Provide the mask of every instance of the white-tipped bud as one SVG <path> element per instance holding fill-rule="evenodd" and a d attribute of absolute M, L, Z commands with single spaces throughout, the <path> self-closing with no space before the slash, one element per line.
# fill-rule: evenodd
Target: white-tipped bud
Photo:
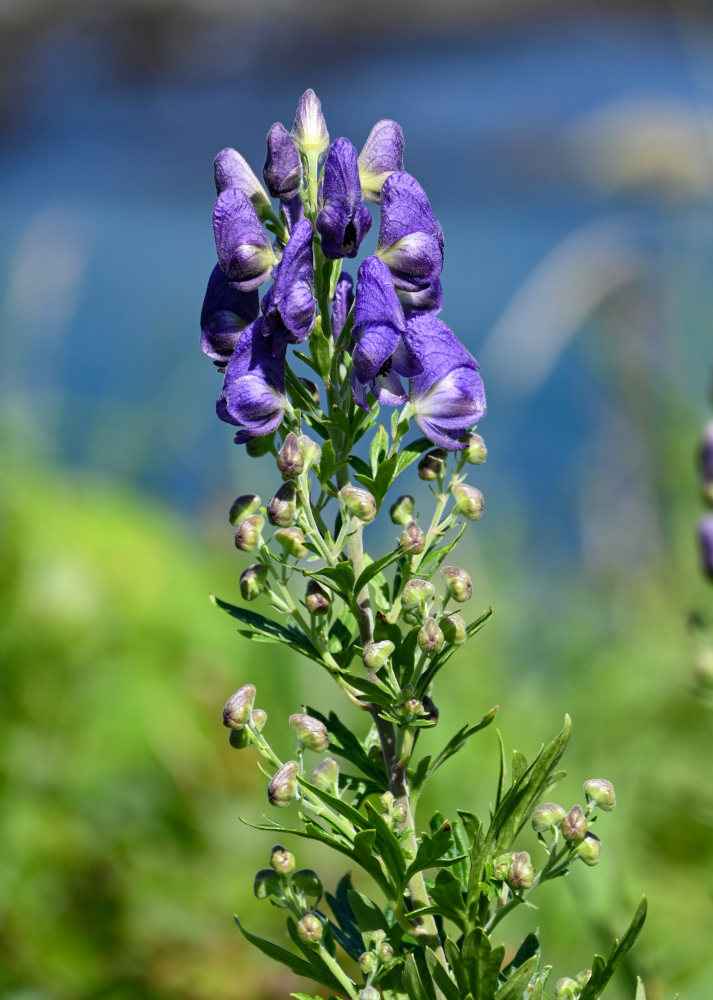
<path fill-rule="evenodd" d="M 376 504 L 373 495 L 365 489 L 353 486 L 345 486 L 340 491 L 339 495 L 346 508 L 350 514 L 366 523 L 373 521 L 376 516 Z"/>
<path fill-rule="evenodd" d="M 301 435 L 298 439 L 298 444 L 304 460 L 304 471 L 320 463 L 322 451 L 318 443 L 306 435 Z"/>
<path fill-rule="evenodd" d="M 278 807 L 286 807 L 293 801 L 297 793 L 297 779 L 299 768 L 297 761 L 288 761 L 275 773 L 268 786 L 268 798 L 271 805 Z"/>
<path fill-rule="evenodd" d="M 303 748 L 319 752 L 325 751 L 329 745 L 328 732 L 323 723 L 317 719 L 302 713 L 297 713 L 290 716 L 289 723 L 296 735 L 298 742 Z"/>
<path fill-rule="evenodd" d="M 322 615 L 328 612 L 331 602 L 328 592 L 321 587 L 316 581 L 312 580 L 307 584 L 305 600 L 305 604 L 311 615 Z"/>
<path fill-rule="evenodd" d="M 562 977 L 556 982 L 554 993 L 554 1000 L 575 1000 L 579 997 L 580 991 L 579 987 L 576 981 L 569 977 Z"/>
<path fill-rule="evenodd" d="M 322 112 L 320 100 L 312 89 L 308 89 L 302 96 L 298 104 L 294 124 L 290 134 L 297 148 L 306 156 L 315 155 L 319 156 L 327 150 L 329 143 L 329 136 L 324 116 Z"/>
<path fill-rule="evenodd" d="M 272 849 L 270 859 L 270 864 L 273 870 L 281 875 L 285 875 L 289 874 L 295 870 L 296 864 L 294 855 L 282 845 L 276 844 Z"/>
<path fill-rule="evenodd" d="M 421 607 L 435 595 L 435 589 L 432 583 L 426 580 L 414 578 L 406 584 L 402 593 L 402 605 L 404 609 L 409 610 Z"/>
<path fill-rule="evenodd" d="M 227 701 L 222 712 L 223 724 L 227 727 L 234 729 L 242 729 L 250 718 L 256 694 L 256 687 L 251 684 L 246 684 L 236 691 Z"/>
<path fill-rule="evenodd" d="M 484 506 L 484 500 L 483 495 L 480 490 L 465 483 L 457 483 L 451 491 L 454 498 L 456 509 L 465 516 L 468 520 L 476 520 L 480 518 L 483 512 Z"/>

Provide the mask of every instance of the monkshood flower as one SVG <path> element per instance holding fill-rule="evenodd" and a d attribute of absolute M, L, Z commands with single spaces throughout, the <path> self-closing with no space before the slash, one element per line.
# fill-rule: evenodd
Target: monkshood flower
<path fill-rule="evenodd" d="M 352 258 L 356 256 L 360 244 L 372 224 L 372 218 L 362 198 L 356 149 L 346 138 L 339 138 L 330 146 L 325 162 L 320 201 L 322 207 L 316 219 L 316 227 L 322 239 L 322 250 L 327 259 Z"/>
<path fill-rule="evenodd" d="M 265 320 L 259 316 L 241 334 L 226 370 L 223 389 L 216 407 L 220 419 L 240 427 L 235 437 L 237 444 L 272 433 L 281 423 L 286 404 L 284 384 L 284 375 L 286 342 L 276 356 L 270 336 L 265 336 Z"/>
<path fill-rule="evenodd" d="M 329 136 L 321 107 L 321 103 L 312 89 L 308 89 L 300 98 L 293 127 L 290 134 L 299 151 L 308 157 L 314 154 L 318 156 L 325 152 L 329 144 Z"/>
<path fill-rule="evenodd" d="M 281 202 L 281 209 L 289 234 L 294 229 L 298 222 L 305 218 L 304 209 L 304 205 L 301 197 L 298 194 L 291 199 Z"/>
<path fill-rule="evenodd" d="M 352 390 L 356 404 L 366 409 L 366 390 L 368 385 L 379 402 L 395 406 L 406 402 L 407 396 L 399 376 L 412 377 L 423 370 L 423 363 L 405 348 L 403 337 L 406 331 L 406 322 L 402 307 L 396 295 L 388 267 L 377 256 L 370 256 L 363 261 L 359 268 L 356 295 L 354 302 Z"/>
<path fill-rule="evenodd" d="M 273 350 L 280 353 L 283 342 L 300 343 L 308 337 L 315 321 L 316 305 L 314 294 L 314 281 L 312 243 L 313 234 L 312 224 L 307 220 L 302 220 L 296 225 L 286 246 L 281 260 L 274 272 L 274 283 L 263 298 L 262 311 L 265 318 L 264 333 L 272 336 Z"/>
<path fill-rule="evenodd" d="M 396 289 L 397 295 L 402 305 L 406 317 L 418 312 L 439 313 L 442 307 L 442 289 L 441 282 L 437 279 L 422 290 L 416 291 L 408 291 L 398 288 Z"/>
<path fill-rule="evenodd" d="M 267 156 L 263 171 L 263 176 L 268 190 L 273 197 L 283 200 L 289 200 L 297 196 L 301 188 L 303 176 L 300 155 L 291 136 L 280 122 L 272 124 L 267 136 Z"/>
<path fill-rule="evenodd" d="M 217 263 L 210 276 L 201 312 L 201 349 L 219 367 L 223 368 L 229 362 L 241 333 L 249 323 L 256 319 L 259 313 L 259 300 L 257 291 L 245 292 L 236 290 L 226 279 L 220 266 Z"/>
<path fill-rule="evenodd" d="M 268 197 L 260 182 L 242 155 L 232 148 L 225 148 L 217 155 L 214 161 L 214 176 L 217 196 L 228 189 L 236 189 L 242 191 L 251 201 L 258 215 L 263 218 L 272 211 L 271 205 Z"/>
<path fill-rule="evenodd" d="M 408 321 L 404 340 L 408 351 L 422 365 L 422 372 L 410 380 L 409 399 L 415 420 L 424 435 L 439 446 L 447 450 L 461 450 L 466 446 L 458 439 L 485 415 L 486 407 L 484 389 L 477 362 L 448 327 L 433 315 L 427 313 L 412 316 Z"/>
<path fill-rule="evenodd" d="M 341 334 L 354 301 L 353 282 L 351 275 L 342 272 L 337 281 L 332 306 L 331 322 L 333 336 L 336 341 Z"/>
<path fill-rule="evenodd" d="M 229 188 L 218 194 L 213 213 L 213 224 L 218 260 L 227 280 L 241 291 L 251 291 L 267 281 L 277 260 L 266 231 L 263 227 L 247 194 L 236 188 Z"/>
<path fill-rule="evenodd" d="M 384 182 L 391 173 L 403 170 L 403 159 L 404 141 L 402 129 L 397 123 L 391 120 L 381 120 L 374 125 L 358 157 L 359 176 L 364 199 L 378 204 Z"/>
<path fill-rule="evenodd" d="M 383 184 L 381 195 L 381 221 L 377 249 L 377 254 L 390 268 L 395 286 L 408 292 L 421 291 L 439 278 L 443 265 L 443 234 L 425 193 L 419 183 L 408 173 L 401 171 L 390 175 Z"/>

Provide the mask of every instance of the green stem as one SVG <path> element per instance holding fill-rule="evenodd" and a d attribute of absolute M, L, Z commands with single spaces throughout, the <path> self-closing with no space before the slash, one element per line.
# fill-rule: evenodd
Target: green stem
<path fill-rule="evenodd" d="M 357 1000 L 357 990 L 355 985 L 342 969 L 333 957 L 329 953 L 321 941 L 319 947 L 320 956 L 335 977 L 342 985 L 345 991 L 352 1000 Z"/>

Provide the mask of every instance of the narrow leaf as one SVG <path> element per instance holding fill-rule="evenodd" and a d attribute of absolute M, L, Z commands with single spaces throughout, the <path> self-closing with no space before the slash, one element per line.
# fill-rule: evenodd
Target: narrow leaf
<path fill-rule="evenodd" d="M 370 563 L 362 572 L 358 578 L 354 586 L 354 593 L 359 594 L 363 587 L 368 583 L 385 568 L 404 554 L 401 549 L 397 548 L 382 557 Z"/>
<path fill-rule="evenodd" d="M 235 606 L 212 595 L 210 600 L 219 608 L 248 627 L 252 631 L 268 640 L 282 643 L 323 665 L 323 661 L 318 653 L 301 632 L 294 628 L 284 626 L 277 622 L 253 611 Z"/>
<path fill-rule="evenodd" d="M 285 965 L 298 975 L 308 978 L 318 978 L 316 968 L 302 958 L 274 943 L 249 932 L 240 922 L 238 917 L 234 915 L 234 919 L 238 927 L 247 940 L 267 956 L 273 960 Z M 330 989 L 335 987 L 329 983 Z"/>

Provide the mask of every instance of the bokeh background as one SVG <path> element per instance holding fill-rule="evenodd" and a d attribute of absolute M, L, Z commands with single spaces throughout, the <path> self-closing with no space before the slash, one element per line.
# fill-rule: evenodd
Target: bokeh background
<path fill-rule="evenodd" d="M 361 143 L 377 118 L 396 117 L 406 132 L 406 166 L 425 186 L 446 234 L 445 318 L 481 361 L 490 404 L 482 430 L 491 455 L 476 477 L 488 505 L 459 558 L 475 578 L 474 608 L 493 606 L 496 614 L 475 642 L 457 656 L 442 687 L 437 742 L 499 701 L 504 740 L 531 756 L 570 711 L 576 732 L 559 798 L 567 807 L 580 799 L 583 779 L 606 775 L 617 787 L 620 807 L 602 823 L 603 861 L 541 891 L 538 905 L 502 927 L 509 947 L 526 928 L 538 926 L 556 977 L 577 972 L 624 929 L 642 892 L 651 900 L 643 939 L 611 989 L 612 1000 L 631 1000 L 636 972 L 645 978 L 650 1000 L 710 1000 L 713 917 L 713 708 L 695 672 L 712 596 L 698 569 L 693 529 L 701 507 L 694 455 L 707 408 L 713 341 L 713 27 L 707 4 L 560 4 L 533 0 L 335 3 L 233 0 L 3 0 L 0 4 L 0 347 L 2 493 L 0 504 L 0 994 L 4 1000 L 271 1000 L 299 987 L 296 980 L 246 949 L 230 915 L 280 939 L 281 915 L 252 898 L 252 873 L 266 863 L 270 842 L 238 821 L 265 811 L 264 782 L 251 755 L 230 751 L 218 718 L 223 701 L 240 683 L 255 681 L 279 749 L 290 752 L 284 719 L 305 700 L 325 710 L 336 697 L 310 665 L 243 640 L 206 599 L 210 590 L 234 599 L 244 559 L 234 551 L 226 513 L 235 493 L 275 489 L 275 470 L 240 453 L 212 410 L 220 380 L 198 350 L 197 317 L 214 256 L 210 223 L 213 155 L 227 144 L 239 148 L 259 172 L 267 127 L 277 119 L 290 125 L 299 94 L 310 85 L 321 97 L 331 133 Z M 443 770 L 425 808 L 486 810 L 494 789 L 497 753 L 494 731 Z M 341 863 L 301 843 L 298 857 L 334 886 Z"/>

